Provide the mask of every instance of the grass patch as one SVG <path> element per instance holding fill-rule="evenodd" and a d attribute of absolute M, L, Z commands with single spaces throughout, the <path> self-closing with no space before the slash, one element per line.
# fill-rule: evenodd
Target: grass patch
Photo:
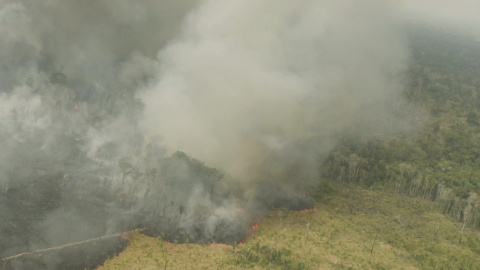
<path fill-rule="evenodd" d="M 462 242 L 459 243 L 461 224 L 439 213 L 437 203 L 404 196 L 369 190 L 360 190 L 329 185 L 328 192 L 322 192 L 317 199 L 315 211 L 297 212 L 278 209 L 269 212 L 261 222 L 258 230 L 255 235 L 243 244 L 238 246 L 218 245 L 180 244 L 170 243 L 138 234 L 133 235 L 131 244 L 124 252 L 108 261 L 100 269 L 339 269 L 480 269 L 480 259 L 478 259 L 480 248 L 478 232 L 469 229 L 464 233 Z"/>

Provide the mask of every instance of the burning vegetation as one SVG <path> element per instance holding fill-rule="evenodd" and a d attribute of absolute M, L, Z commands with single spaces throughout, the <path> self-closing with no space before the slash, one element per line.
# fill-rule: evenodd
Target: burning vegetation
<path fill-rule="evenodd" d="M 91 267 L 124 247 L 128 240 L 121 237 L 101 238 L 141 228 L 144 233 L 173 242 L 222 243 L 237 245 L 258 228 L 258 220 L 271 208 L 284 208 L 297 211 L 314 208 L 313 199 L 302 194 L 320 181 L 319 164 L 337 144 L 342 134 L 357 134 L 363 141 L 382 134 L 404 133 L 414 126 L 395 107 L 408 105 L 400 94 L 403 87 L 402 75 L 408 64 L 408 53 L 391 7 L 378 0 L 378 6 L 349 1 L 347 5 L 332 1 L 306 1 L 301 5 L 289 0 L 275 1 L 274 9 L 268 0 L 101 1 L 51 0 L 47 1 L 0 0 L 0 229 L 0 255 L 7 269 L 54 269 Z M 14 256 L 36 250 L 49 250 L 40 256 Z M 89 239 L 99 240 L 75 246 L 69 246 Z M 48 249 L 67 245 L 61 251 Z"/>
<path fill-rule="evenodd" d="M 66 154 L 64 162 L 72 162 L 71 166 L 65 166 L 64 171 L 53 174 L 47 171 L 40 177 L 32 177 L 32 173 L 58 162 L 58 157 L 50 160 L 41 155 L 37 156 L 30 154 L 41 152 L 30 140 L 37 139 L 39 135 L 30 137 L 24 136 L 18 147 L 30 146 L 22 159 L 40 167 L 28 167 L 33 171 L 24 175 L 11 174 L 12 181 L 6 183 L 0 197 L 4 210 L 10 210 L 11 215 L 4 217 L 3 232 L 8 234 L 1 243 L 0 250 L 4 258 L 5 269 L 19 269 L 32 267 L 38 269 L 49 266 L 53 261 L 57 262 L 55 267 L 78 268 L 95 266 L 114 253 L 122 250 L 129 240 L 122 235 L 115 235 L 118 232 L 143 228 L 143 233 L 152 236 L 158 236 L 168 241 L 183 243 L 222 243 L 233 245 L 241 242 L 252 235 L 258 228 L 258 218 L 252 216 L 253 211 L 242 208 L 236 204 L 227 205 L 226 201 L 235 201 L 234 192 L 226 186 L 224 176 L 220 171 L 206 166 L 201 162 L 188 156 L 182 152 L 177 152 L 169 157 L 154 155 L 152 145 L 148 145 L 142 151 L 145 164 L 155 164 L 157 167 L 146 167 L 142 169 L 123 159 L 116 163 L 95 160 L 87 157 L 80 150 L 84 141 L 79 133 L 74 140 L 60 128 L 54 144 L 62 143 L 71 139 L 69 144 L 72 149 Z M 279 206 L 256 203 L 256 212 L 261 213 L 265 209 Z M 285 205 L 292 201 L 293 209 L 298 210 L 299 197 L 291 200 L 284 200 Z M 115 236 L 104 240 L 103 235 L 109 235 L 113 232 Z M 81 171 L 72 164 L 82 164 Z M 96 241 L 81 242 L 92 238 Z M 75 234 L 70 234 L 66 231 L 73 230 Z M 80 240 L 80 244 L 70 245 Z M 120 181 L 113 181 L 115 176 Z M 201 198 L 209 198 L 202 202 Z M 28 253 L 37 250 L 41 252 Z"/>

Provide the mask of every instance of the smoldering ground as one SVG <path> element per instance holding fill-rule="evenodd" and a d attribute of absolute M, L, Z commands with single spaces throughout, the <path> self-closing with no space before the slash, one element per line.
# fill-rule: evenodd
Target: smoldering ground
<path fill-rule="evenodd" d="M 1 0 L 0 5 L 0 120 L 1 135 L 0 173 L 2 190 L 0 210 L 2 217 L 0 257 L 141 227 L 151 227 L 151 232 L 173 239 L 195 241 L 240 241 L 247 234 L 250 220 L 272 206 L 308 207 L 311 203 L 297 195 L 318 182 L 318 164 L 341 136 L 354 134 L 365 140 L 411 131 L 412 125 L 404 113 L 409 106 L 401 97 L 405 72 L 408 64 L 408 49 L 395 13 L 396 7 L 384 1 L 286 1 L 209 0 L 201 1 L 37 1 Z M 65 268 L 65 256 L 51 255 L 38 261 L 37 268 Z M 20 261 L 10 267 L 26 267 Z"/>

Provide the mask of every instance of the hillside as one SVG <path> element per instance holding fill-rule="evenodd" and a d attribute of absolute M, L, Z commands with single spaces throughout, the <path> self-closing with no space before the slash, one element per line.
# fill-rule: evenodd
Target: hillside
<path fill-rule="evenodd" d="M 253 236 L 239 246 L 211 244 L 207 245 L 171 243 L 137 233 L 131 236 L 131 242 L 127 249 L 118 256 L 107 261 L 99 270 L 118 269 L 478 269 L 480 265 L 478 258 L 480 247 L 478 232 L 466 229 L 461 237 L 462 224 L 440 213 L 438 203 L 401 195 L 394 195 L 380 191 L 368 190 L 326 184 L 313 195 L 317 198 L 315 210 L 298 212 L 281 209 L 276 209 L 270 212 L 263 218 Z"/>

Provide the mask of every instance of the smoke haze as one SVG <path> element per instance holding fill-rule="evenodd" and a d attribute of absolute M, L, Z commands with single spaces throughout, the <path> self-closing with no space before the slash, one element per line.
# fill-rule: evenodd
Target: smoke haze
<path fill-rule="evenodd" d="M 396 22 L 394 10 L 382 0 L 369 4 L 346 1 L 339 3 L 331 1 L 303 1 L 299 3 L 280 1 L 273 4 L 269 1 L 206 1 L 201 8 L 190 14 L 178 39 L 159 52 L 159 76 L 154 86 L 142 91 L 140 95 L 146 107 L 141 127 L 149 134 L 161 134 L 170 152 L 180 149 L 247 182 L 267 179 L 279 182 L 299 183 L 315 179 L 316 164 L 315 155 L 326 153 L 334 145 L 336 138 L 347 130 L 352 130 L 368 137 L 386 130 L 395 116 L 391 106 L 400 102 L 401 76 L 407 65 L 408 57 L 405 42 Z"/>
<path fill-rule="evenodd" d="M 478 14 L 478 10 L 480 10 L 480 2 L 473 0 L 462 0 L 458 1 L 446 0 L 405 0 L 402 5 L 403 11 L 403 16 L 409 19 L 432 25 L 432 24 L 450 28 L 462 32 L 476 35 L 477 39 L 480 34 L 480 20 Z"/>
<path fill-rule="evenodd" d="M 1 257 L 40 247 L 55 245 L 116 232 L 140 225 L 159 226 L 163 232 L 191 237 L 197 241 L 229 241 L 244 238 L 250 220 L 272 206 L 283 206 L 282 200 L 295 205 L 296 196 L 318 182 L 319 163 L 343 136 L 354 134 L 365 140 L 410 132 L 414 126 L 405 114 L 412 108 L 402 97 L 409 56 L 407 40 L 403 32 L 397 5 L 384 1 L 321 1 L 259 0 L 149 1 L 0 0 L 0 178 L 3 219 L 34 217 L 40 219 L 19 237 L 11 223 L 4 223 L 0 229 L 1 242 L 14 244 L 0 246 Z M 59 267 L 61 260 L 57 258 L 45 263 L 51 268 Z M 37 235 L 32 244 L 28 244 L 29 235 Z"/>

